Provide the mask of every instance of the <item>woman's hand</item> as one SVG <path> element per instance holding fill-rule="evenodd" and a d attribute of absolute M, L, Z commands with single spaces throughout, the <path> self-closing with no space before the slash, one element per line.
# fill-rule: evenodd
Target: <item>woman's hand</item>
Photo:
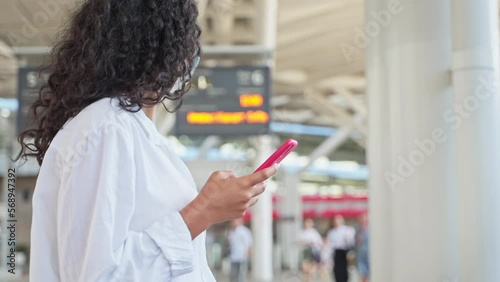
<path fill-rule="evenodd" d="M 241 217 L 247 209 L 255 204 L 259 200 L 257 196 L 264 192 L 265 188 L 265 181 L 276 173 L 279 165 L 275 165 L 271 167 L 249 175 L 241 177 L 237 177 L 230 171 L 217 171 L 212 174 L 198 195 L 193 201 L 180 212 L 190 231 L 193 239 L 197 236 L 212 224 Z"/>

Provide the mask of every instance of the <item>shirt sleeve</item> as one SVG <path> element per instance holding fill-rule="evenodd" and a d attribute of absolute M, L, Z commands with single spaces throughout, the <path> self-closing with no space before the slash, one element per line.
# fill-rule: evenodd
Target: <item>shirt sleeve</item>
<path fill-rule="evenodd" d="M 59 269 L 61 281 L 168 281 L 175 277 L 193 271 L 193 246 L 190 233 L 179 212 L 174 212 L 166 215 L 146 229 L 139 231 L 129 230 L 136 203 L 136 193 L 140 193 L 141 187 L 136 187 L 136 174 L 132 136 L 115 126 L 108 126 L 89 135 L 76 146 L 73 153 L 65 159 L 61 167 L 61 186 L 59 191 L 57 225 Z"/>
<path fill-rule="evenodd" d="M 321 236 L 317 230 L 314 230 L 314 243 L 316 248 L 321 249 L 323 245 L 323 240 Z"/>
<path fill-rule="evenodd" d="M 303 246 L 307 246 L 311 244 L 310 240 L 311 242 L 309 231 L 307 229 L 303 229 L 299 234 L 298 239 L 298 243 Z"/>

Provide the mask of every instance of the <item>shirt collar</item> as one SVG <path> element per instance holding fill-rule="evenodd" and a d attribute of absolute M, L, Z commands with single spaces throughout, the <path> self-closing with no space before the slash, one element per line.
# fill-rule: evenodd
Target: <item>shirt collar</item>
<path fill-rule="evenodd" d="M 131 115 L 136 119 L 148 138 L 153 144 L 157 145 L 161 144 L 161 135 L 158 131 L 153 121 L 147 117 L 143 110 L 141 109 L 140 109 L 136 112 L 130 112 Z M 138 105 L 132 109 L 136 110 L 138 109 Z M 117 104 L 119 103 L 118 98 L 117 100 Z"/>
<path fill-rule="evenodd" d="M 161 143 L 161 136 L 157 129 L 155 124 L 154 123 L 151 119 L 147 117 L 143 110 L 142 109 L 132 115 L 138 120 L 141 125 L 141 127 L 145 130 L 146 134 L 151 141 L 155 144 L 157 145 Z"/>

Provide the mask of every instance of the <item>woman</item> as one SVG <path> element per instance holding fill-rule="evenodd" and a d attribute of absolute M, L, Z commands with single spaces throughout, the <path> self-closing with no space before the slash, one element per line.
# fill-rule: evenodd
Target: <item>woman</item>
<path fill-rule="evenodd" d="M 41 166 L 33 198 L 33 219 L 31 233 L 30 281 L 107 281 L 215 281 L 205 258 L 205 231 L 211 224 L 240 217 L 246 209 L 256 203 L 257 196 L 265 190 L 264 181 L 276 173 L 276 166 L 248 176 L 236 177 L 231 171 L 220 171 L 213 173 L 199 193 L 187 168 L 175 154 L 168 142 L 157 131 L 152 121 L 156 105 L 167 99 L 181 102 L 200 53 L 200 30 L 197 24 L 197 7 L 194 0 L 85 0 L 74 14 L 52 51 L 50 61 L 44 69 L 50 74 L 31 110 L 37 124 L 35 128 L 22 133 L 19 137 L 22 148 L 18 158 L 35 157 Z"/>
<path fill-rule="evenodd" d="M 304 281 L 308 282 L 312 281 L 317 270 L 318 264 L 321 260 L 321 252 L 323 241 L 320 234 L 314 227 L 314 221 L 309 218 L 304 221 L 304 228 L 301 232 L 299 236 L 299 241 L 303 248 L 302 267 L 303 272 L 305 277 Z"/>
<path fill-rule="evenodd" d="M 356 263 L 360 278 L 360 282 L 369 282 L 369 269 L 370 271 L 369 262 L 369 239 L 368 220 L 368 216 L 366 213 L 360 216 L 360 225 L 356 232 Z"/>

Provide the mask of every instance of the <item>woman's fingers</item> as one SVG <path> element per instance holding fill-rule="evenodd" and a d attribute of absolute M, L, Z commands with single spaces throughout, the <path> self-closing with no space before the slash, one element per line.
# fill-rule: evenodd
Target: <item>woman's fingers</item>
<path fill-rule="evenodd" d="M 226 171 L 228 176 L 228 178 L 237 178 L 237 176 L 233 173 L 235 172 L 228 170 L 230 171 Z"/>
<path fill-rule="evenodd" d="M 254 205 L 258 202 L 258 197 L 253 197 L 249 202 L 249 207 L 253 206 Z"/>
<path fill-rule="evenodd" d="M 265 169 L 252 174 L 241 177 L 238 179 L 241 186 L 246 187 L 251 187 L 268 179 L 277 173 L 279 167 L 279 163 Z"/>
<path fill-rule="evenodd" d="M 217 180 L 223 180 L 231 178 L 234 178 L 235 176 L 233 172 L 228 170 L 222 170 L 220 171 L 216 171 L 212 173 L 211 178 Z"/>
<path fill-rule="evenodd" d="M 254 205 L 258 202 L 258 196 L 264 192 L 266 187 L 266 181 L 277 172 L 279 166 L 275 165 L 263 170 L 243 177 L 236 177 L 232 171 L 225 170 L 221 171 L 217 171 L 212 174 L 202 189 L 198 197 L 203 198 L 207 206 L 207 212 L 211 211 L 214 213 L 212 222 L 218 222 L 231 219 L 233 215 L 239 214 L 241 217 L 241 212 Z"/>
<path fill-rule="evenodd" d="M 255 185 L 252 188 L 251 187 L 253 196 L 256 196 L 262 194 L 265 190 L 266 186 L 266 182 L 262 182 Z"/>
<path fill-rule="evenodd" d="M 258 195 L 259 195 L 265 191 L 266 183 L 264 182 L 262 182 L 257 184 L 252 187 L 253 193 L 254 196 L 247 202 L 248 206 L 248 208 L 254 205 L 258 202 Z"/>

